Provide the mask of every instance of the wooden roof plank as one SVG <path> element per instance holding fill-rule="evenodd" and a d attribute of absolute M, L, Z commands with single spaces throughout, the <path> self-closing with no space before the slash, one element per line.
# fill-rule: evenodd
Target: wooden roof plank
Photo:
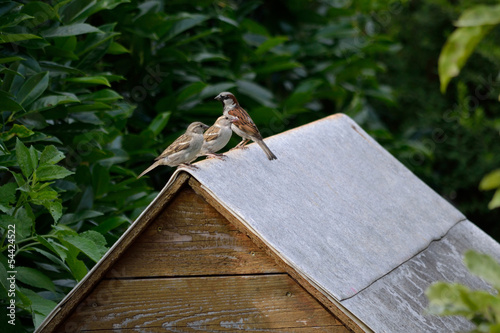
<path fill-rule="evenodd" d="M 466 250 L 471 249 L 491 255 L 500 262 L 500 245 L 494 240 L 469 221 L 465 220 L 457 224 L 441 239 L 432 243 L 424 250 L 417 255 L 351 298 L 342 301 L 342 304 L 362 319 L 377 332 L 463 332 L 470 331 L 474 326 L 462 317 L 437 317 L 426 314 L 425 309 L 428 304 L 425 294 L 425 289 L 434 281 L 446 281 L 464 284 L 473 289 L 491 290 L 490 286 L 481 279 L 470 274 L 463 263 L 463 255 Z"/>

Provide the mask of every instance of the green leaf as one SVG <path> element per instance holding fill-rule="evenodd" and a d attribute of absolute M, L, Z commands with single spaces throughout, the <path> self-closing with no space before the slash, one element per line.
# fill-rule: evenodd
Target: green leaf
<path fill-rule="evenodd" d="M 30 104 L 36 100 L 47 88 L 49 83 L 49 72 L 43 72 L 34 75 L 28 78 L 20 88 L 17 94 L 16 101 L 24 107 Z"/>
<path fill-rule="evenodd" d="M 29 289 L 23 288 L 21 288 L 21 290 L 28 298 L 31 302 L 31 307 L 33 312 L 37 313 L 45 317 L 54 309 L 57 304 L 53 301 L 44 298 L 33 291 Z"/>
<path fill-rule="evenodd" d="M 30 177 L 34 170 L 33 166 L 32 168 L 33 163 L 30 152 L 29 151 L 23 143 L 18 139 L 16 139 L 16 157 L 18 164 L 20 167 L 23 174 L 26 178 Z"/>
<path fill-rule="evenodd" d="M 10 204 L 15 202 L 16 197 L 15 196 L 16 191 L 17 187 L 18 187 L 16 183 L 11 182 L 6 184 L 2 186 L 0 186 L 0 211 L 7 213 L 11 208 Z"/>
<path fill-rule="evenodd" d="M 490 190 L 498 188 L 500 188 L 500 169 L 497 169 L 493 171 L 484 176 L 479 185 L 479 189 L 482 190 Z"/>
<path fill-rule="evenodd" d="M 260 55 L 264 54 L 265 53 L 273 48 L 286 42 L 290 39 L 289 38 L 285 36 L 279 36 L 275 37 L 272 37 L 268 39 L 264 42 L 256 49 L 255 54 Z"/>
<path fill-rule="evenodd" d="M 471 313 L 470 303 L 464 301 L 464 295 L 470 294 L 470 289 L 464 285 L 441 282 L 437 282 L 428 287 L 429 288 L 425 292 L 429 300 L 428 310 L 431 314 L 440 315 L 461 315 L 466 316 Z"/>
<path fill-rule="evenodd" d="M 441 85 L 441 92 L 444 93 L 451 79 L 459 74 L 461 69 L 474 50 L 477 45 L 490 30 L 491 30 L 492 26 L 479 26 L 475 27 L 469 27 L 457 28 L 448 38 L 440 54 L 438 62 L 438 69 Z"/>
<path fill-rule="evenodd" d="M 97 263 L 103 255 L 102 251 L 98 245 L 92 240 L 87 237 L 83 237 L 79 235 L 67 235 L 63 237 L 64 240 L 85 254 L 91 259 Z"/>
<path fill-rule="evenodd" d="M 25 206 L 18 209 L 15 216 L 16 220 L 17 220 L 16 225 L 16 235 L 17 233 L 16 241 L 20 241 L 26 237 L 30 236 L 35 220 L 35 218 L 31 211 L 30 205 L 26 204 Z"/>
<path fill-rule="evenodd" d="M 16 266 L 17 274 L 16 278 L 20 281 L 30 286 L 48 290 L 55 291 L 55 287 L 51 279 L 39 271 L 35 269 L 27 267 L 19 266 L 17 268 Z"/>
<path fill-rule="evenodd" d="M 0 136 L 5 141 L 7 141 L 16 136 L 20 138 L 26 138 L 31 136 L 35 133 L 34 132 L 24 126 L 25 125 L 14 124 L 12 128 L 6 133 Z"/>
<path fill-rule="evenodd" d="M 89 230 L 84 232 L 80 233 L 80 236 L 90 240 L 95 244 L 97 249 L 101 252 L 101 257 L 105 254 L 107 250 L 106 246 L 107 242 L 104 236 L 98 232 L 93 230 Z"/>
<path fill-rule="evenodd" d="M 30 34 L 13 34 L 5 33 L 0 35 L 0 44 L 5 43 L 12 43 L 25 40 L 38 39 L 42 39 L 41 37 L 36 35 Z"/>
<path fill-rule="evenodd" d="M 0 91 L 0 111 L 6 111 L 13 112 L 24 109 L 23 108 L 19 103 L 18 103 L 14 100 L 12 95 L 4 91 Z"/>
<path fill-rule="evenodd" d="M 105 85 L 109 87 L 111 86 L 107 78 L 103 76 L 89 76 L 85 77 L 69 78 L 65 81 L 73 82 L 89 84 Z"/>
<path fill-rule="evenodd" d="M 2 229 L 7 230 L 9 229 L 9 225 L 16 225 L 17 227 L 17 219 L 14 217 L 10 215 L 4 214 L 0 214 L 0 228 L 4 228 Z M 5 231 L 4 234 L 5 236 Z M 1 267 L 1 263 L 0 265 Z"/>
<path fill-rule="evenodd" d="M 290 61 L 278 60 L 279 61 L 275 61 L 267 63 L 261 66 L 256 67 L 254 71 L 258 74 L 262 74 L 273 73 L 281 71 L 285 71 L 303 66 L 299 63 L 294 61 Z"/>
<path fill-rule="evenodd" d="M 4 292 L 8 290 L 10 286 L 8 285 L 10 284 L 7 279 L 8 275 L 7 274 L 7 270 L 2 262 L 1 264 L 0 262 L 0 284 L 3 288 Z M 1 219 L 1 215 L 0 217 Z"/>
<path fill-rule="evenodd" d="M 168 122 L 170 118 L 171 113 L 172 112 L 168 111 L 159 114 L 155 117 L 148 127 L 149 130 L 152 131 L 153 135 L 156 136 L 164 129 Z"/>
<path fill-rule="evenodd" d="M 77 259 L 77 254 L 72 254 L 67 256 L 66 261 L 66 262 L 70 268 L 71 272 L 73 276 L 77 281 L 81 281 L 85 276 L 87 274 L 88 270 L 83 261 Z"/>
<path fill-rule="evenodd" d="M 91 229 L 93 230 L 100 233 L 100 234 L 104 234 L 116 228 L 125 223 L 129 223 L 130 221 L 126 218 L 122 216 L 117 216 L 110 218 L 100 223 L 96 226 Z"/>
<path fill-rule="evenodd" d="M 89 219 L 103 215 L 103 213 L 101 212 L 89 210 L 82 210 L 84 211 L 79 211 L 75 213 L 69 213 L 64 215 L 60 222 L 62 224 L 71 224 L 79 222 L 83 220 Z"/>
<path fill-rule="evenodd" d="M 38 164 L 38 153 L 34 147 L 35 146 L 30 146 L 29 151 L 30 156 L 30 160 L 28 160 L 32 163 L 31 166 L 34 171 L 37 168 Z"/>
<path fill-rule="evenodd" d="M 190 84 L 182 89 L 179 93 L 175 94 L 177 95 L 176 100 L 177 103 L 180 103 L 193 96 L 194 95 L 199 94 L 207 85 L 206 83 L 199 81 Z"/>
<path fill-rule="evenodd" d="M 49 212 L 53 218 L 55 223 L 57 223 L 61 217 L 62 215 L 62 210 L 63 208 L 60 200 L 55 200 L 51 201 L 47 201 L 41 204 L 43 204 L 43 205 Z"/>
<path fill-rule="evenodd" d="M 488 207 L 490 209 L 494 209 L 500 207 L 500 189 L 497 189 L 491 201 L 489 202 Z"/>
<path fill-rule="evenodd" d="M 49 70 L 51 76 L 70 74 L 79 75 L 85 75 L 85 72 L 73 67 L 49 61 L 39 61 L 41 68 Z M 76 99 L 75 95 L 71 93 L 66 92 L 61 94 L 75 96 Z M 68 39 L 72 39 L 70 38 L 65 38 Z"/>
<path fill-rule="evenodd" d="M 478 5 L 464 11 L 458 20 L 455 24 L 458 27 L 469 27 L 487 25 L 493 25 L 500 24 L 500 5 Z"/>
<path fill-rule="evenodd" d="M 102 89 L 98 91 L 90 94 L 80 96 L 81 100 L 84 101 L 90 101 L 103 102 L 107 103 L 114 102 L 118 100 L 123 99 L 123 97 L 115 91 L 110 89 Z"/>
<path fill-rule="evenodd" d="M 483 254 L 470 250 L 465 253 L 464 260 L 466 265 L 472 274 L 476 275 L 482 278 L 492 285 L 495 288 L 500 291 L 500 264 L 495 261 L 490 255 Z"/>
<path fill-rule="evenodd" d="M 67 24 L 75 20 L 80 15 L 84 12 L 96 4 L 96 0 L 73 0 L 61 8 L 59 12 L 62 20 L 66 24 Z"/>
<path fill-rule="evenodd" d="M 40 161 L 39 162 L 40 166 L 47 164 L 51 165 L 56 163 L 64 159 L 65 155 L 54 146 L 50 145 L 45 147 L 40 157 Z"/>
<path fill-rule="evenodd" d="M 250 81 L 238 80 L 237 83 L 238 89 L 241 93 L 246 95 L 261 103 L 263 105 L 271 108 L 276 107 L 275 103 L 272 101 L 273 95 L 269 90 L 255 83 Z"/>
<path fill-rule="evenodd" d="M 32 103 L 30 107 L 30 111 L 41 111 L 55 107 L 55 106 L 63 104 L 76 103 L 81 102 L 74 94 L 68 93 L 61 95 L 55 95 L 45 96 L 39 99 Z"/>
<path fill-rule="evenodd" d="M 122 45 L 116 42 L 112 42 L 110 46 L 108 47 L 107 52 L 108 54 L 117 55 L 126 53 L 130 53 L 130 50 L 129 50 Z"/>
<path fill-rule="evenodd" d="M 123 3 L 130 3 L 130 0 L 98 0 L 95 5 L 89 8 L 85 11 L 80 14 L 77 18 L 86 17 L 87 17 L 94 14 L 99 11 L 107 9 L 112 9 L 119 5 Z"/>
<path fill-rule="evenodd" d="M 57 14 L 54 10 L 49 4 L 39 1 L 30 1 L 24 5 L 21 11 L 26 14 L 33 16 L 35 18 L 29 24 L 33 26 L 37 26 L 43 23 L 48 20 L 52 19 L 57 18 Z"/>
<path fill-rule="evenodd" d="M 29 19 L 33 19 L 34 17 L 29 15 L 17 12 L 15 12 L 4 16 L 0 17 L 0 29 L 2 29 L 10 27 L 14 27 L 16 26 L 23 21 Z"/>
<path fill-rule="evenodd" d="M 36 170 L 36 178 L 41 181 L 53 180 L 58 179 L 62 179 L 74 173 L 61 166 L 53 165 L 40 165 Z"/>
<path fill-rule="evenodd" d="M 17 56 L 14 56 L 10 57 L 0 58 L 0 64 L 9 63 L 9 62 L 22 61 L 27 59 Z"/>
<path fill-rule="evenodd" d="M 84 23 L 76 23 L 74 24 L 61 26 L 54 28 L 49 29 L 42 32 L 42 37 L 47 38 L 64 37 L 80 35 L 90 33 L 95 33 L 102 32 L 101 30 L 91 25 Z"/>
<path fill-rule="evenodd" d="M 46 187 L 42 189 L 37 191 L 30 191 L 29 193 L 32 203 L 39 205 L 43 205 L 48 202 L 50 202 L 57 199 L 58 197 L 58 193 L 50 187 Z"/>
<path fill-rule="evenodd" d="M 190 14 L 184 13 L 186 14 L 181 14 L 175 19 L 179 18 L 166 33 L 163 39 L 163 42 L 167 41 L 178 35 L 183 32 L 203 22 L 209 18 L 209 16 L 200 14 Z"/>

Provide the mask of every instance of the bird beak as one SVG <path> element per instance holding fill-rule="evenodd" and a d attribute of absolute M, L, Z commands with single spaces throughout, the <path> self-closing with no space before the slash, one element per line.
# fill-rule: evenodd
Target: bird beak
<path fill-rule="evenodd" d="M 217 100 L 220 100 L 221 96 L 220 98 L 220 94 L 218 95 L 213 99 Z"/>
<path fill-rule="evenodd" d="M 208 129 L 210 127 L 207 125 L 203 124 L 203 126 L 202 126 L 204 130 Z"/>
<path fill-rule="evenodd" d="M 239 118 L 234 116 L 232 116 L 230 120 L 231 123 L 233 123 L 239 120 Z"/>

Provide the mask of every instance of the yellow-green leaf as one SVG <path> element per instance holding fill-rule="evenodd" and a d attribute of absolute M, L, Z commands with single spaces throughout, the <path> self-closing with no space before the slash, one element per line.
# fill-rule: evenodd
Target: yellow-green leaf
<path fill-rule="evenodd" d="M 477 252 L 472 250 L 468 250 L 465 254 L 464 261 L 467 267 L 471 273 L 482 278 L 488 282 L 494 287 L 498 290 L 500 290 L 500 264 L 494 259 L 491 256 Z"/>
<path fill-rule="evenodd" d="M 500 188 L 500 169 L 497 169 L 493 171 L 484 176 L 479 185 L 479 189 L 482 190 L 490 190 L 498 188 Z"/>
<path fill-rule="evenodd" d="M 458 20 L 455 24 L 458 27 L 466 27 L 486 25 L 493 25 L 500 24 L 500 5 L 490 5 L 492 6 L 484 5 L 478 5 L 464 11 Z"/>
<path fill-rule="evenodd" d="M 489 202 L 488 207 L 490 209 L 494 209 L 500 207 L 500 189 L 497 189 L 491 201 Z"/>
<path fill-rule="evenodd" d="M 439 57 L 438 64 L 438 69 L 441 85 L 441 92 L 445 92 L 448 84 L 452 78 L 457 76 L 467 60 L 477 45 L 487 33 L 491 30 L 492 26 L 476 26 L 474 27 L 466 27 L 458 28 L 450 35 L 443 48 Z"/>
<path fill-rule="evenodd" d="M 105 85 L 109 87 L 111 86 L 107 78 L 103 76 L 90 76 L 88 77 L 82 77 L 70 78 L 66 79 L 66 81 L 73 82 L 91 84 L 101 85 Z"/>

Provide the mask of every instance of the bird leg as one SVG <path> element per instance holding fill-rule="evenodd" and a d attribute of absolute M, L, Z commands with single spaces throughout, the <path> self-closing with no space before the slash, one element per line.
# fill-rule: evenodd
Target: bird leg
<path fill-rule="evenodd" d="M 178 167 L 185 167 L 191 169 L 199 169 L 199 167 L 191 164 L 189 163 L 182 163 L 178 165 L 180 166 Z"/>
<path fill-rule="evenodd" d="M 211 153 L 207 154 L 206 153 L 206 158 L 209 159 L 215 158 L 223 160 L 225 160 L 225 159 L 227 156 L 223 154 Z"/>
<path fill-rule="evenodd" d="M 243 139 L 240 143 L 230 150 L 237 149 L 246 149 L 245 144 L 249 142 L 251 140 L 245 139 Z"/>

